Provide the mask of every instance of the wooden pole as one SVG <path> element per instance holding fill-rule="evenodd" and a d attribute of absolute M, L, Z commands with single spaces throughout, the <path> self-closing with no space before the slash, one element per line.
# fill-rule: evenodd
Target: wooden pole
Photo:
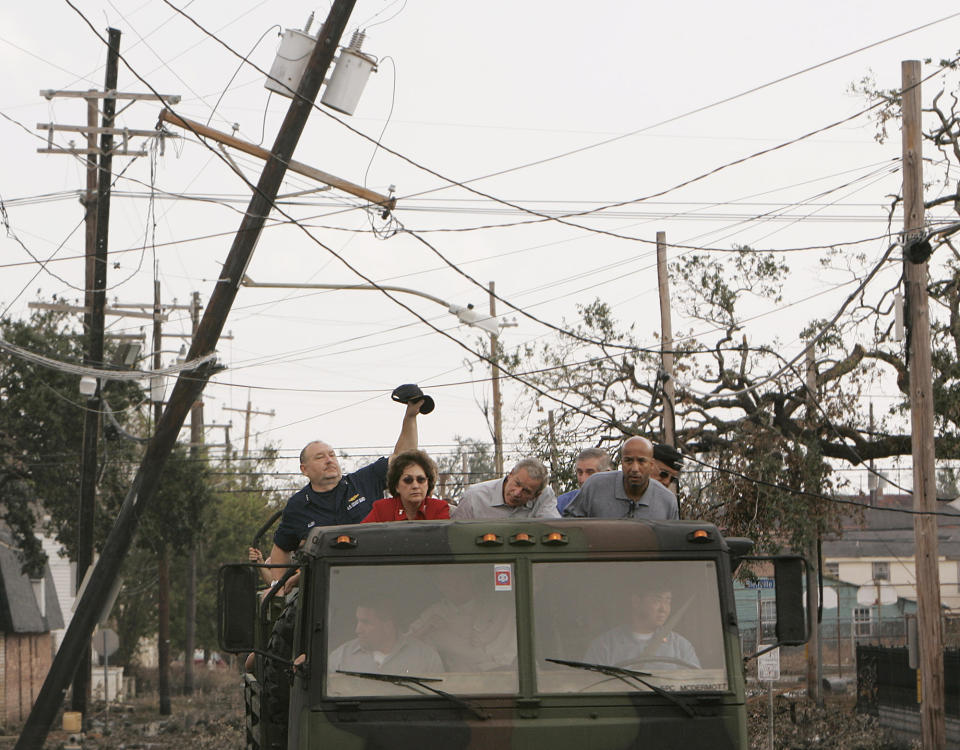
<path fill-rule="evenodd" d="M 198 534 L 194 534 L 190 541 L 188 556 L 187 576 L 185 586 L 185 622 L 184 641 L 185 645 L 184 680 L 183 688 L 185 695 L 193 695 L 195 684 L 193 653 L 195 649 L 196 633 L 196 599 Z M 190 415 L 191 438 L 190 443 L 190 455 L 192 460 L 197 461 L 202 458 L 201 449 L 204 437 L 203 401 L 199 399 L 191 406 Z M 199 325 L 201 304 L 199 292 L 193 292 L 191 303 L 192 337 L 196 335 L 196 330 Z"/>
<path fill-rule="evenodd" d="M 936 510 L 935 463 L 927 263 L 912 263 L 906 257 L 906 250 L 912 242 L 924 236 L 920 67 L 920 61 L 903 61 L 901 65 L 902 81 L 902 128 L 904 225 L 903 244 L 905 252 L 904 275 L 909 336 L 908 365 L 911 410 L 914 510 L 930 512 Z M 944 666 L 939 581 L 936 516 L 919 514 L 914 516 L 917 607 L 922 692 L 921 713 L 922 745 L 926 750 L 942 750 L 945 746 Z"/>
<path fill-rule="evenodd" d="M 504 476 L 504 463 L 502 433 L 502 407 L 500 387 L 500 369 L 498 365 L 499 355 L 499 338 L 498 334 L 490 333 L 490 343 L 492 378 L 494 435 L 495 468 L 498 476 Z M 489 302 L 491 319 L 495 319 L 496 311 L 495 282 L 489 281 Z"/>
<path fill-rule="evenodd" d="M 96 190 L 96 199 L 87 205 L 86 231 L 87 243 L 85 301 L 90 303 L 90 313 L 85 315 L 87 346 L 84 361 L 90 366 L 101 369 L 104 364 L 104 341 L 107 269 L 107 258 L 113 139 L 111 132 L 101 134 L 99 159 L 94 155 L 92 177 L 90 158 L 87 162 L 87 190 L 89 195 L 92 185 Z M 77 533 L 76 582 L 78 591 L 93 560 L 94 544 L 94 519 L 96 507 L 96 484 L 102 396 L 99 381 L 94 394 L 87 399 L 81 443 L 81 462 Z M 72 708 L 82 714 L 87 715 L 92 663 L 89 638 L 81 647 L 79 664 L 73 677 Z M 115 90 L 117 85 L 121 31 L 110 28 L 108 32 L 108 53 L 105 77 L 105 91 Z M 116 106 L 116 99 L 103 98 L 103 128 L 112 129 Z M 96 107 L 92 113 L 88 99 L 88 122 L 92 119 L 96 123 Z M 91 236 L 93 240 L 93 255 L 89 244 Z"/>
<path fill-rule="evenodd" d="M 812 539 L 806 553 L 811 565 L 807 575 L 807 612 L 812 624 L 810 631 L 811 635 L 807 645 L 807 696 L 819 706 L 823 705 L 820 658 L 819 585 L 819 570 L 818 539 Z M 812 344 L 806 349 L 806 381 L 808 404 L 808 423 L 811 429 L 816 422 L 817 377 L 814 345 Z M 818 467 L 808 462 L 808 477 L 812 478 L 819 473 Z M 807 489 L 819 493 L 820 485 L 816 481 L 816 485 Z M 812 444 L 808 450 L 817 448 Z"/>
<path fill-rule="evenodd" d="M 554 410 L 548 410 L 548 422 L 550 446 L 551 468 L 551 485 L 556 495 L 560 495 L 558 478 L 559 464 L 559 460 L 555 435 L 555 425 Z"/>
<path fill-rule="evenodd" d="M 396 204 L 396 199 L 378 193 L 297 161 L 289 160 L 286 166 L 289 170 L 366 200 L 373 204 L 381 206 L 392 211 Z M 258 158 L 265 159 L 270 158 L 270 151 L 199 123 L 179 116 L 165 108 L 160 113 L 159 120 L 188 129 L 196 135 L 211 139 Z"/>
<path fill-rule="evenodd" d="M 274 410 L 267 411 L 253 410 L 249 392 L 248 390 L 248 400 L 245 408 L 241 409 L 225 406 L 223 410 L 230 411 L 236 411 L 244 414 L 244 438 L 242 458 L 245 460 L 249 457 L 249 445 L 251 418 L 254 415 L 258 415 L 275 416 Z"/>
<path fill-rule="evenodd" d="M 86 209 L 85 220 L 86 265 L 85 272 L 86 283 L 85 306 L 92 310 L 93 302 L 92 298 L 94 286 L 94 274 L 96 238 L 97 197 L 98 183 L 97 136 L 94 130 L 98 125 L 98 99 L 92 97 L 87 99 L 87 147 L 90 152 L 86 158 L 86 187 L 84 204 Z M 85 317 L 85 325 L 90 328 L 89 313 Z"/>
<path fill-rule="evenodd" d="M 160 715 L 167 716 L 172 713 L 170 683 L 170 598 L 169 549 L 164 539 L 158 539 L 159 551 L 157 562 L 158 577 L 157 586 L 157 596 L 158 698 L 158 710 Z M 162 313 L 160 280 L 154 278 L 153 366 L 154 371 L 162 370 Z M 161 421 L 163 409 L 162 392 L 151 394 L 158 398 L 153 402 L 155 430 Z M 155 266 L 154 273 L 159 270 Z"/>
<path fill-rule="evenodd" d="M 208 361 L 180 375 L 111 531 L 41 688 L 15 746 L 15 750 L 33 750 L 43 746 L 50 727 L 63 702 L 66 687 L 77 668 L 81 650 L 89 641 L 94 628 L 108 602 L 119 571 L 136 531 L 141 515 L 152 500 L 165 462 L 174 445 L 187 414 L 217 367 Z M 236 234 L 209 303 L 191 345 L 189 360 L 199 359 L 214 351 L 253 252 L 286 172 L 286 165 L 297 145 L 356 0 L 335 0 L 307 66 L 296 97 L 292 101 L 263 172 Z"/>
<path fill-rule="evenodd" d="M 675 388 L 673 379 L 674 361 L 671 312 L 667 260 L 666 232 L 656 232 L 657 250 L 657 261 L 661 327 L 661 367 L 663 375 L 663 390 L 664 394 L 662 418 L 664 443 L 675 447 Z"/>

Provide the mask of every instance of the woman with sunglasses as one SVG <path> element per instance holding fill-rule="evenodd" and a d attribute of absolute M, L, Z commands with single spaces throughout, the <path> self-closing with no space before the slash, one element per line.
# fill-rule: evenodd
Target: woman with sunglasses
<path fill-rule="evenodd" d="M 374 502 L 370 513 L 363 519 L 363 523 L 411 520 L 427 520 L 446 519 L 450 517 L 448 504 L 443 500 L 431 497 L 437 479 L 437 468 L 435 463 L 425 452 L 418 450 L 400 452 L 393 457 L 387 472 L 387 488 L 393 496 Z"/>

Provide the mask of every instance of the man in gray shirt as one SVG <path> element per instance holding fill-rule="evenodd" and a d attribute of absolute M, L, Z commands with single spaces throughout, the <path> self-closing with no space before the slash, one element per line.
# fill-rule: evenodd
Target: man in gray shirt
<path fill-rule="evenodd" d="M 454 519 L 559 518 L 554 490 L 547 485 L 547 469 L 538 459 L 529 458 L 519 461 L 505 478 L 480 483 L 467 488 L 459 504 L 450 515 Z"/>
<path fill-rule="evenodd" d="M 400 675 L 406 674 L 427 675 L 443 672 L 444 668 L 440 657 L 435 648 L 417 639 L 400 635 L 392 609 L 392 603 L 388 601 L 374 602 L 371 597 L 371 602 L 359 604 L 356 611 L 356 638 L 341 645 L 331 653 L 328 664 L 328 673 L 334 673 L 340 670 Z"/>
<path fill-rule="evenodd" d="M 606 632 L 591 642 L 584 658 L 588 663 L 615 666 L 629 666 L 660 669 L 699 668 L 700 664 L 693 646 L 686 638 L 666 628 L 672 607 L 672 594 L 665 582 L 653 582 L 645 586 L 638 586 L 630 595 L 630 615 L 628 623 Z M 664 662 L 658 662 L 657 657 L 664 658 Z"/>
<path fill-rule="evenodd" d="M 649 440 L 636 436 L 628 439 L 623 445 L 621 453 L 622 470 L 595 474 L 584 483 L 577 498 L 566 509 L 563 516 L 583 518 L 637 518 L 667 520 L 679 518 L 676 496 L 660 483 L 650 480 L 650 473 L 653 469 L 653 445 Z"/>

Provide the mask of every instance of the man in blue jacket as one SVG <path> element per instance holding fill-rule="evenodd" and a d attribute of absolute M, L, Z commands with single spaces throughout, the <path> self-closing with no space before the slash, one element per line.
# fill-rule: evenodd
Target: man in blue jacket
<path fill-rule="evenodd" d="M 369 512 L 373 502 L 382 498 L 386 485 L 388 459 L 384 457 L 347 475 L 343 475 L 335 449 L 328 443 L 318 440 L 307 443 L 300 455 L 300 470 L 310 481 L 288 499 L 279 526 L 274 535 L 274 543 L 270 556 L 270 564 L 285 565 L 290 563 L 292 554 L 314 526 L 360 523 Z M 423 403 L 423 399 L 407 402 L 400 433 L 391 457 L 403 451 L 416 450 L 418 446 L 417 416 Z M 271 568 L 274 579 L 281 578 L 284 568 Z"/>

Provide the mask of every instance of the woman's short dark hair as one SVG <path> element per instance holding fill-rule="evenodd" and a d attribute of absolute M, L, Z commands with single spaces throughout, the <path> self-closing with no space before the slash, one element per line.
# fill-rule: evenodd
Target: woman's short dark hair
<path fill-rule="evenodd" d="M 426 452 L 419 450 L 411 450 L 396 454 L 390 462 L 387 474 L 387 488 L 392 496 L 397 496 L 397 489 L 405 469 L 413 463 L 423 469 L 427 479 L 427 497 L 431 497 L 436 484 L 438 471 L 435 463 Z"/>

